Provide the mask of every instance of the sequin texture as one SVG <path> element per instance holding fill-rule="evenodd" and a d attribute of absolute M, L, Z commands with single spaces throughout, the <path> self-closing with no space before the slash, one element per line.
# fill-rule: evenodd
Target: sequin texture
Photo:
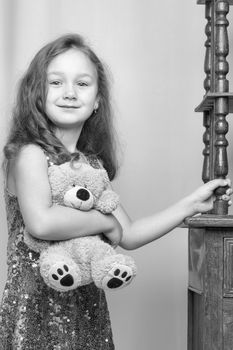
<path fill-rule="evenodd" d="M 24 224 L 17 199 L 6 190 L 5 195 L 9 236 L 7 252 L 8 273 L 0 310 L 0 350 L 88 350 L 114 350 L 110 319 L 104 292 L 96 287 L 93 283 L 65 293 L 58 292 L 46 286 L 40 275 L 38 265 L 39 254 L 29 250 L 23 240 L 23 234 Z"/>

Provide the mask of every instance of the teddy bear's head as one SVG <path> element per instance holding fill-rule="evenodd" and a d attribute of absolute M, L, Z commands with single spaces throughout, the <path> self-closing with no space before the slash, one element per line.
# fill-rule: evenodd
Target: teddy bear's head
<path fill-rule="evenodd" d="M 110 182 L 107 173 L 104 169 L 97 169 L 85 163 L 79 163 L 73 164 L 69 162 L 60 165 L 54 165 L 50 166 L 48 172 L 50 183 L 53 203 L 69 206 L 81 210 L 90 210 L 91 208 L 95 208 L 105 213 L 110 213 L 117 207 L 119 199 L 115 192 L 110 189 Z"/>

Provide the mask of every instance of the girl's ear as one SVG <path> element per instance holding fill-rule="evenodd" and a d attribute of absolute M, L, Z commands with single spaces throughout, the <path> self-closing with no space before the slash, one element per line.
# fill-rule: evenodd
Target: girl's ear
<path fill-rule="evenodd" d="M 96 112 L 97 111 L 99 106 L 98 102 L 97 101 L 94 105 L 94 112 Z"/>
<path fill-rule="evenodd" d="M 99 97 L 97 96 L 94 106 L 94 111 L 97 111 L 99 107 Z"/>

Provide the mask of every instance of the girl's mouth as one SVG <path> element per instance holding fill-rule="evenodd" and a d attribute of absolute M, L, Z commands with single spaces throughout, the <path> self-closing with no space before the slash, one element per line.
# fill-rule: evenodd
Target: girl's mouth
<path fill-rule="evenodd" d="M 57 107 L 64 108 L 75 109 L 80 108 L 78 106 L 68 105 L 60 105 Z"/>

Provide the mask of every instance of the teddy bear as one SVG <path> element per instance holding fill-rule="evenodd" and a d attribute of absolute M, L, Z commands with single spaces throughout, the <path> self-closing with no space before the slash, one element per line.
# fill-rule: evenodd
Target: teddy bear
<path fill-rule="evenodd" d="M 122 254 L 118 254 L 110 243 L 106 242 L 102 234 L 82 237 L 61 241 L 46 241 L 35 238 L 25 230 L 24 236 L 24 240 L 28 247 L 32 250 L 40 253 L 39 263 L 40 273 L 46 284 L 50 287 L 58 291 L 63 292 L 69 291 L 81 286 L 94 282 L 97 287 L 106 290 L 117 290 L 129 284 L 136 275 L 136 266 L 132 257 Z M 110 182 L 106 170 L 102 168 L 96 168 L 84 162 L 67 162 L 60 165 L 52 164 L 48 169 L 48 174 L 51 190 L 53 204 L 68 206 L 80 210 L 88 211 L 93 208 L 105 214 L 112 213 L 116 208 L 119 202 L 119 197 L 110 187 Z"/>

